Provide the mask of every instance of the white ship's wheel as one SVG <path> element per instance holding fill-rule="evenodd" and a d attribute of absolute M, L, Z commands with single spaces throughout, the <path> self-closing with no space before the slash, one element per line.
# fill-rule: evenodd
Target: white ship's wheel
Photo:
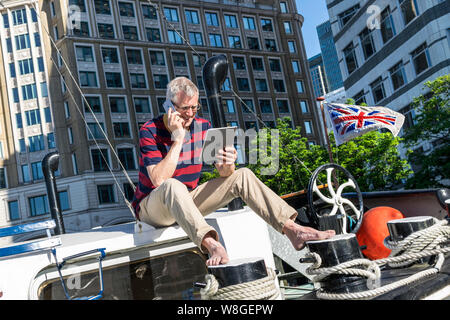
<path fill-rule="evenodd" d="M 320 227 L 319 219 L 327 216 L 330 217 L 339 214 L 342 216 L 342 229 L 343 233 L 356 233 L 362 223 L 363 213 L 363 203 L 362 194 L 356 181 L 352 175 L 344 168 L 336 164 L 325 164 L 316 169 L 311 177 L 308 185 L 307 194 L 310 218 Z M 344 189 L 350 193 L 356 192 L 356 201 L 343 197 Z M 318 183 L 323 184 L 326 178 L 326 185 L 319 188 Z"/>

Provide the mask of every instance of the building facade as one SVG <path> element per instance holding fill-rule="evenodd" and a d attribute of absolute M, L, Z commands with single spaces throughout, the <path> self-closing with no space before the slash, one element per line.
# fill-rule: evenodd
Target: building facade
<path fill-rule="evenodd" d="M 329 84 L 322 57 L 322 54 L 318 54 L 308 59 L 309 67 L 310 72 L 313 86 L 314 93 L 316 97 L 320 97 L 324 95 L 329 92 Z"/>
<path fill-rule="evenodd" d="M 341 72 L 339 66 L 339 62 L 334 41 L 333 36 L 331 29 L 331 24 L 329 20 L 321 24 L 316 27 L 318 37 L 320 45 L 323 62 L 324 67 L 330 92 L 337 90 L 343 87 L 343 82 Z"/>
<path fill-rule="evenodd" d="M 230 65 L 228 76 L 222 88 L 222 96 L 227 122 L 245 129 L 275 126 L 276 118 L 289 117 L 293 126 L 300 126 L 310 143 L 323 144 L 301 30 L 303 17 L 297 13 L 295 1 L 246 1 L 216 0 L 198 1 L 78 0 L 42 1 L 3 1 L 0 10 L 3 16 L 0 28 L 3 67 L 0 77 L 2 97 L 0 140 L 2 144 L 0 204 L 0 226 L 50 218 L 40 162 L 47 153 L 58 150 L 60 157 L 57 183 L 67 233 L 134 219 L 124 199 L 131 199 L 133 191 L 123 172 L 127 172 L 134 184 L 138 180 L 138 129 L 144 122 L 164 112 L 162 107 L 167 83 L 176 76 L 187 76 L 199 86 L 202 108 L 199 112 L 202 117 L 209 118 L 209 112 L 202 80 L 202 66 L 207 59 L 218 54 L 226 55 Z"/>
<path fill-rule="evenodd" d="M 327 4 L 331 25 L 347 96 L 359 103 L 365 102 L 369 105 L 382 105 L 402 113 L 407 117 L 404 128 L 414 124 L 414 115 L 410 105 L 414 98 L 424 93 L 423 88 L 425 82 L 449 73 L 450 69 L 450 2 L 439 0 L 397 0 L 393 1 L 373 0 L 360 1 L 352 0 L 327 0 Z M 424 142 L 424 150 L 431 148 L 431 142 Z"/>

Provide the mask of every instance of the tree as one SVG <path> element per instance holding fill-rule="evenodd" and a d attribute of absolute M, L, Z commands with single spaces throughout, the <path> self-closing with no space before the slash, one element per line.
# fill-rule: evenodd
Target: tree
<path fill-rule="evenodd" d="M 407 129 L 403 137 L 405 142 L 405 147 L 415 148 L 414 152 L 409 152 L 408 159 L 415 169 L 414 175 L 409 178 L 406 183 L 406 188 L 448 187 L 448 179 L 450 179 L 450 102 L 449 98 L 450 84 L 450 75 L 444 75 L 432 81 L 426 82 L 424 88 L 427 92 L 414 99 L 412 105 L 417 115 L 415 119 L 415 125 Z M 432 143 L 434 147 L 430 152 L 424 152 L 420 150 L 420 145 L 425 141 Z"/>

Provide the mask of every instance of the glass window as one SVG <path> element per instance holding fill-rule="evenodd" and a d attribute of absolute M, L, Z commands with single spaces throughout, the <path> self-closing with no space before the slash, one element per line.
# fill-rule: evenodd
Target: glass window
<path fill-rule="evenodd" d="M 65 211 L 70 210 L 70 205 L 69 201 L 68 192 L 66 191 L 62 191 L 58 192 L 58 194 L 59 198 L 60 206 L 61 211 Z"/>
<path fill-rule="evenodd" d="M 30 85 L 25 85 L 21 87 L 22 89 L 22 96 L 23 100 L 37 99 L 37 95 L 36 84 L 28 84 Z"/>
<path fill-rule="evenodd" d="M 21 9 L 20 9 L 12 11 L 11 12 L 13 23 L 14 26 L 27 23 L 27 19 L 26 10 L 25 8 Z"/>
<path fill-rule="evenodd" d="M 147 88 L 146 79 L 144 74 L 138 73 L 131 73 L 130 76 L 131 87 L 133 88 L 140 89 Z"/>
<path fill-rule="evenodd" d="M 273 27 L 272 20 L 267 18 L 262 18 L 261 21 L 261 26 L 263 31 L 271 32 L 273 31 Z"/>
<path fill-rule="evenodd" d="M 228 36 L 228 39 L 230 48 L 241 49 L 242 47 L 240 36 L 230 35 L 232 36 Z"/>
<path fill-rule="evenodd" d="M 261 110 L 262 113 L 273 113 L 271 102 L 271 100 L 266 99 L 262 99 L 258 101 L 260 102 L 259 103 Z"/>
<path fill-rule="evenodd" d="M 191 44 L 191 45 L 202 46 L 203 46 L 203 42 L 202 33 L 200 32 L 189 32 L 189 40 Z"/>
<path fill-rule="evenodd" d="M 150 103 L 148 98 L 142 97 L 135 97 L 133 98 L 135 110 L 136 113 L 150 113 Z"/>
<path fill-rule="evenodd" d="M 297 80 L 296 83 L 297 91 L 298 93 L 302 93 L 304 92 L 303 81 L 299 80 Z"/>
<path fill-rule="evenodd" d="M 47 136 L 48 148 L 51 149 L 56 148 L 55 137 L 54 133 L 52 132 L 50 133 L 48 133 Z"/>
<path fill-rule="evenodd" d="M 227 28 L 238 28 L 237 20 L 236 16 L 232 15 L 225 14 L 224 16 L 225 22 Z"/>
<path fill-rule="evenodd" d="M 264 71 L 264 66 L 262 58 L 251 57 L 252 66 L 253 70 L 258 71 Z"/>
<path fill-rule="evenodd" d="M 40 47 L 41 46 L 40 35 L 37 31 L 36 33 L 34 33 L 35 46 L 38 47 Z"/>
<path fill-rule="evenodd" d="M 199 24 L 200 22 L 200 20 L 198 18 L 198 12 L 193 10 L 188 10 L 186 9 L 184 13 L 185 13 L 186 17 L 186 22 L 192 24 Z"/>
<path fill-rule="evenodd" d="M 291 53 L 296 53 L 296 48 L 295 41 L 288 41 L 288 46 L 290 54 Z"/>
<path fill-rule="evenodd" d="M 82 21 L 80 21 L 79 24 L 75 24 L 73 28 L 73 33 L 75 36 L 84 37 L 89 37 L 90 35 L 89 26 L 88 22 Z M 76 27 L 79 25 L 79 28 Z"/>
<path fill-rule="evenodd" d="M 396 34 L 392 16 L 390 10 L 389 6 L 383 10 L 381 14 L 380 31 L 382 36 L 383 42 L 384 43 L 385 43 L 389 40 Z"/>
<path fill-rule="evenodd" d="M 33 61 L 31 57 L 30 59 L 19 60 L 18 62 L 20 74 L 23 75 L 31 73 L 35 72 L 34 71 Z"/>
<path fill-rule="evenodd" d="M 288 13 L 288 7 L 286 2 L 282 1 L 280 3 L 280 7 L 281 13 Z"/>
<path fill-rule="evenodd" d="M 146 33 L 147 39 L 149 42 L 153 42 L 160 43 L 161 41 L 161 37 L 160 30 L 157 28 L 146 28 Z"/>
<path fill-rule="evenodd" d="M 108 170 L 108 166 L 109 160 L 107 149 L 92 149 L 91 152 L 91 156 L 93 163 L 93 167 L 94 171 L 106 171 Z"/>
<path fill-rule="evenodd" d="M 415 0 L 399 0 L 402 14 L 404 23 L 406 25 L 416 17 L 419 15 L 418 10 L 417 4 Z"/>
<path fill-rule="evenodd" d="M 224 99 L 225 105 L 225 112 L 231 113 L 235 113 L 235 109 L 234 100 L 230 99 Z"/>
<path fill-rule="evenodd" d="M 88 46 L 82 46 L 76 45 L 75 48 L 77 61 L 88 62 L 94 62 L 94 57 L 92 47 Z"/>
<path fill-rule="evenodd" d="M 247 78 L 236 78 L 238 87 L 239 92 L 240 91 L 250 91 L 250 86 L 249 79 Z"/>
<path fill-rule="evenodd" d="M 361 105 L 361 103 L 367 103 L 365 95 L 364 90 L 362 90 L 354 96 L 352 97 L 355 102 L 356 105 Z"/>
<path fill-rule="evenodd" d="M 37 58 L 38 66 L 38 71 L 40 72 L 44 72 L 45 70 L 43 57 L 39 57 Z"/>
<path fill-rule="evenodd" d="M 385 91 L 382 79 L 383 78 L 379 77 L 373 82 L 372 82 L 370 86 L 371 86 L 374 102 L 377 103 L 386 97 Z"/>
<path fill-rule="evenodd" d="M 26 139 L 23 138 L 19 139 L 19 151 L 22 152 L 26 152 L 26 147 L 25 140 Z"/>
<path fill-rule="evenodd" d="M 269 59 L 269 62 L 270 70 L 274 72 L 281 72 L 281 64 L 279 59 Z"/>
<path fill-rule="evenodd" d="M 254 50 L 260 50 L 260 48 L 258 38 L 252 37 L 247 37 L 247 41 L 249 49 Z"/>
<path fill-rule="evenodd" d="M 288 21 L 284 21 L 283 23 L 286 35 L 287 34 L 292 34 L 293 32 L 291 25 L 292 24 Z"/>
<path fill-rule="evenodd" d="M 97 23 L 99 35 L 101 38 L 108 39 L 115 39 L 115 36 L 113 24 Z"/>
<path fill-rule="evenodd" d="M 307 101 L 301 100 L 300 103 L 301 112 L 304 113 L 309 113 L 309 109 Z"/>
<path fill-rule="evenodd" d="M 96 14 L 112 15 L 111 14 L 110 0 L 94 0 L 95 10 Z"/>
<path fill-rule="evenodd" d="M 295 60 L 292 61 L 292 66 L 294 73 L 300 73 L 300 66 L 299 61 Z"/>
<path fill-rule="evenodd" d="M 256 30 L 255 19 L 252 17 L 243 17 L 243 19 L 244 29 L 249 30 Z"/>
<path fill-rule="evenodd" d="M 304 121 L 305 129 L 306 134 L 311 134 L 313 133 L 313 129 L 311 121 Z"/>
<path fill-rule="evenodd" d="M 30 8 L 31 18 L 32 16 L 32 22 L 38 22 L 37 13 L 36 15 L 36 10 L 34 8 Z"/>
<path fill-rule="evenodd" d="M 221 90 L 224 91 L 231 91 L 231 83 L 229 77 L 226 77 L 225 81 L 223 83 Z"/>
<path fill-rule="evenodd" d="M 114 186 L 112 185 L 98 185 L 97 187 L 99 202 L 99 204 L 102 204 L 115 203 Z"/>
<path fill-rule="evenodd" d="M 8 202 L 9 216 L 9 220 L 16 220 L 20 219 L 19 202 L 16 200 L 12 201 L 10 201 Z"/>
<path fill-rule="evenodd" d="M 250 113 L 255 112 L 254 104 L 252 99 L 243 99 L 243 102 L 241 102 L 241 108 L 244 113 Z"/>
<path fill-rule="evenodd" d="M 154 81 L 154 85 L 156 89 L 166 89 L 168 82 L 168 76 L 164 74 L 154 74 L 153 77 Z"/>
<path fill-rule="evenodd" d="M 179 20 L 178 13 L 176 8 L 169 8 L 165 7 L 164 10 L 164 14 L 167 20 L 173 22 L 179 22 Z"/>
<path fill-rule="evenodd" d="M 365 28 L 359 35 L 359 36 L 361 43 L 363 52 L 366 60 L 375 53 L 375 48 L 372 33 L 368 28 Z"/>
<path fill-rule="evenodd" d="M 96 72 L 90 71 L 81 71 L 79 72 L 80 78 L 80 85 L 83 87 L 97 87 L 98 85 L 97 83 Z"/>
<path fill-rule="evenodd" d="M 266 79 L 255 79 L 256 89 L 256 91 L 260 91 L 264 92 L 268 91 L 268 88 Z"/>
<path fill-rule="evenodd" d="M 8 15 L 9 14 L 6 13 L 2 14 L 4 25 L 5 30 L 7 28 L 9 28 L 9 20 Z"/>
<path fill-rule="evenodd" d="M 17 77 L 16 76 L 15 66 L 14 62 L 13 62 L 9 64 L 10 73 L 10 77 L 13 78 Z"/>
<path fill-rule="evenodd" d="M 360 7 L 359 3 L 358 5 L 357 3 L 356 5 L 346 10 L 340 14 L 338 16 L 339 23 L 341 27 L 341 28 L 345 26 L 350 19 L 356 14 Z"/>
<path fill-rule="evenodd" d="M 40 161 L 32 163 L 31 164 L 32 174 L 33 180 L 36 180 L 43 179 L 42 165 Z"/>
<path fill-rule="evenodd" d="M 88 140 L 99 139 L 105 139 L 105 137 L 103 133 L 104 131 L 104 125 L 101 121 L 100 123 L 87 123 L 87 130 Z"/>
<path fill-rule="evenodd" d="M 204 54 L 195 54 L 191 57 L 193 57 L 193 62 L 195 67 L 202 67 L 206 61 L 206 55 Z"/>
<path fill-rule="evenodd" d="M 289 113 L 289 105 L 287 100 L 277 100 L 277 104 L 279 112 L 280 113 Z"/>
<path fill-rule="evenodd" d="M 108 88 L 122 88 L 123 86 L 122 80 L 122 76 L 120 72 L 105 72 L 106 83 Z"/>
<path fill-rule="evenodd" d="M 135 17 L 134 11 L 134 7 L 133 3 L 127 2 L 120 2 L 119 0 L 119 12 L 120 16 L 127 17 Z"/>
<path fill-rule="evenodd" d="M 82 12 L 86 12 L 86 8 L 84 0 L 69 0 L 69 6 L 72 5 L 77 6 L 80 10 Z"/>
<path fill-rule="evenodd" d="M 205 12 L 205 16 L 206 22 L 208 26 L 219 26 L 219 22 L 217 13 Z"/>
<path fill-rule="evenodd" d="M 14 103 L 18 103 L 19 101 L 19 93 L 18 88 L 13 88 L 12 91 L 13 97 L 13 101 Z"/>
<path fill-rule="evenodd" d="M 28 138 L 29 140 L 29 151 L 32 152 L 40 151 L 45 149 L 44 141 L 44 137 L 41 133 L 41 135 L 32 136 Z"/>
<path fill-rule="evenodd" d="M 238 57 L 234 56 L 233 59 L 233 66 L 235 70 L 246 70 L 245 58 L 243 57 Z"/>
<path fill-rule="evenodd" d="M 406 75 L 404 70 L 404 66 L 402 61 L 401 61 L 395 65 L 389 70 L 392 83 L 394 91 L 395 91 L 406 83 Z"/>
<path fill-rule="evenodd" d="M 210 45 L 213 47 L 223 47 L 222 38 L 220 34 L 209 34 Z"/>
<path fill-rule="evenodd" d="M 16 124 L 17 128 L 23 128 L 22 116 L 21 113 L 16 113 Z"/>
<path fill-rule="evenodd" d="M 0 189 L 5 188 L 6 188 L 6 175 L 5 170 L 4 168 L 0 168 Z M 1 148 L 1 143 L 0 146 Z"/>
<path fill-rule="evenodd" d="M 265 39 L 265 44 L 266 50 L 273 52 L 276 52 L 277 50 L 276 40 L 274 39 Z"/>
<path fill-rule="evenodd" d="M 106 63 L 119 63 L 119 57 L 117 52 L 117 48 L 112 48 L 104 47 L 101 49 L 102 53 L 103 62 Z"/>
<path fill-rule="evenodd" d="M 139 40 L 139 36 L 138 34 L 137 27 L 128 25 L 123 25 L 122 28 L 124 36 L 124 39 L 129 40 Z"/>
<path fill-rule="evenodd" d="M 353 44 L 353 42 L 351 42 L 343 51 L 346 63 L 348 74 L 350 74 L 358 68 L 358 65 L 356 57 L 355 48 Z"/>
<path fill-rule="evenodd" d="M 87 101 L 88 105 L 86 103 L 83 98 L 84 109 L 86 113 L 94 112 L 95 113 L 102 113 L 102 109 L 101 104 L 100 97 L 96 96 L 85 96 L 85 97 Z"/>
<path fill-rule="evenodd" d="M 149 51 L 150 57 L 151 65 L 164 66 L 166 65 L 164 54 L 164 52 L 162 51 Z"/>
<path fill-rule="evenodd" d="M 119 148 L 117 153 L 120 161 L 125 169 L 128 170 L 134 170 L 136 169 L 134 157 L 134 153 L 133 148 Z"/>
<path fill-rule="evenodd" d="M 157 20 L 158 19 L 156 9 L 153 7 L 149 5 L 143 4 L 142 7 L 143 14 L 145 19 Z"/>
<path fill-rule="evenodd" d="M 421 45 L 411 53 L 412 58 L 414 67 L 417 76 L 419 74 L 430 67 L 431 65 L 429 57 L 428 49 L 426 43 L 424 43 Z"/>
<path fill-rule="evenodd" d="M 16 50 L 21 50 L 25 49 L 30 48 L 30 42 L 29 35 L 27 34 L 16 35 L 15 38 Z"/>
<path fill-rule="evenodd" d="M 27 164 L 23 165 L 21 165 L 21 169 L 22 173 L 23 182 L 26 183 L 31 181 L 31 178 L 29 170 L 29 165 Z"/>
<path fill-rule="evenodd" d="M 175 44 L 183 44 L 183 41 L 180 35 L 181 34 L 178 30 L 178 33 L 173 30 L 168 30 L 168 34 L 169 42 Z"/>
<path fill-rule="evenodd" d="M 49 213 L 49 210 L 47 201 L 47 197 L 46 195 L 42 195 L 42 196 L 31 197 L 28 199 L 29 201 L 30 212 L 32 217 Z"/>
<path fill-rule="evenodd" d="M 143 63 L 142 57 L 141 50 L 135 49 L 126 49 L 127 60 L 128 64 L 131 64 L 142 65 Z"/>
<path fill-rule="evenodd" d="M 110 108 L 112 113 L 127 113 L 125 97 L 109 97 Z"/>
<path fill-rule="evenodd" d="M 114 124 L 113 122 L 114 136 L 117 138 L 129 138 L 131 137 L 129 123 L 127 122 L 115 122 Z"/>
<path fill-rule="evenodd" d="M 273 79 L 273 83 L 275 92 L 280 93 L 286 92 L 285 85 L 284 86 L 284 81 L 281 79 Z"/>
<path fill-rule="evenodd" d="M 51 123 L 52 119 L 51 116 L 51 112 L 50 107 L 47 107 L 45 108 L 44 109 L 45 122 L 47 123 Z"/>
<path fill-rule="evenodd" d="M 179 52 L 171 52 L 173 63 L 175 67 L 187 67 L 187 62 L 186 58 L 185 53 Z"/>

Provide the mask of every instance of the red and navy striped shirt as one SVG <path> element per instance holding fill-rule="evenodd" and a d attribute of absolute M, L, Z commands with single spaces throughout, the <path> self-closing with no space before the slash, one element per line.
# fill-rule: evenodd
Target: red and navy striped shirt
<path fill-rule="evenodd" d="M 168 153 L 173 143 L 171 139 L 171 135 L 164 122 L 164 114 L 145 123 L 141 128 L 139 132 L 140 139 L 139 180 L 132 203 L 135 212 L 138 218 L 140 208 L 139 203 L 156 188 L 149 177 L 147 170 L 147 166 L 158 164 Z M 185 184 L 190 191 L 196 188 L 199 180 L 202 167 L 202 163 L 200 159 L 203 144 L 207 130 L 212 127 L 208 120 L 196 116 L 190 126 L 190 130 L 186 134 L 185 138 L 176 169 L 172 177 Z"/>

